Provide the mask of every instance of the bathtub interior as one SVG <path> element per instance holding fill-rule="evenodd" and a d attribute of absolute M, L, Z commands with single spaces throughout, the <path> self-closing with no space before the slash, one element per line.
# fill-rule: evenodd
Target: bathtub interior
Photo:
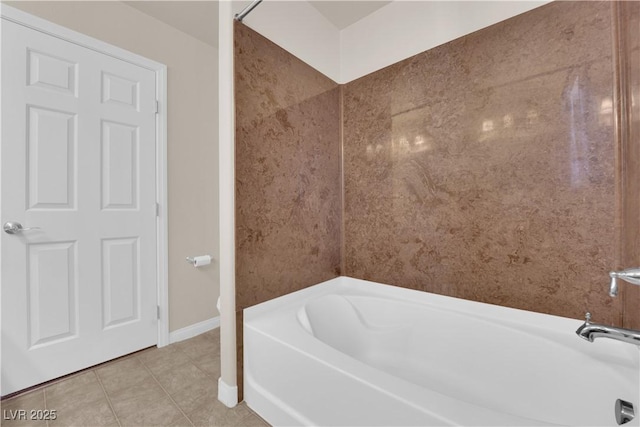
<path fill-rule="evenodd" d="M 319 297 L 307 303 L 299 310 L 298 319 L 305 330 L 327 345 L 368 365 L 415 384 L 459 400 L 514 415 L 561 425 L 567 422 L 567 410 L 579 410 L 589 418 L 598 419 L 597 407 L 592 415 L 587 414 L 592 406 L 581 402 L 581 407 L 567 408 L 567 396 L 576 392 L 576 386 L 590 394 L 615 395 L 628 399 L 636 398 L 635 382 L 625 380 L 637 373 L 637 360 L 627 347 L 617 346 L 621 353 L 585 352 L 582 345 L 566 345 L 566 331 L 543 330 L 535 325 L 512 325 L 500 319 L 427 305 L 368 296 L 331 294 Z M 600 362 L 597 370 L 593 369 L 594 358 Z"/>
<path fill-rule="evenodd" d="M 580 321 L 450 298 L 342 277 L 245 310 L 245 395 L 248 405 L 260 411 L 270 412 L 265 402 L 271 400 L 294 416 L 288 423 L 264 417 L 275 424 L 340 424 L 341 420 L 361 419 L 360 425 L 395 425 L 442 425 L 615 425 L 613 410 L 615 399 L 623 398 L 638 407 L 640 375 L 637 347 L 609 340 L 583 341 L 573 334 Z M 346 401 L 353 403 L 350 410 L 337 411 L 342 415 L 331 418 L 307 405 L 307 400 L 295 401 L 302 395 L 338 407 Z M 385 419 L 385 405 L 408 416 L 403 419 Z M 353 415 L 352 410 L 359 405 L 368 411 L 368 416 Z M 283 372 L 291 373 L 295 378 L 279 378 Z M 352 398 L 356 389 L 361 400 Z M 627 425 L 639 426 L 637 419 Z"/>

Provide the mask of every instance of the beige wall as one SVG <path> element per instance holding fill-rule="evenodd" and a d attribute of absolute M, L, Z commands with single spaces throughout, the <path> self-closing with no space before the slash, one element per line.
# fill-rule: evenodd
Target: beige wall
<path fill-rule="evenodd" d="M 217 48 L 192 37 L 121 2 L 4 2 L 11 6 L 164 64 L 168 66 L 168 201 L 169 223 L 169 294 L 170 332 L 211 318 L 218 315 L 215 305 L 219 292 L 219 272 L 217 262 L 206 268 L 196 269 L 186 263 L 185 256 L 209 253 L 218 260 L 218 157 Z"/>

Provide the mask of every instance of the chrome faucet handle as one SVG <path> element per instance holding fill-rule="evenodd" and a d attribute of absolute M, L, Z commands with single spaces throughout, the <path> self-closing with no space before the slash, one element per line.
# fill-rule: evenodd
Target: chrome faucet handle
<path fill-rule="evenodd" d="M 585 315 L 585 323 L 590 323 L 591 319 L 592 316 L 590 312 L 586 312 Z"/>
<path fill-rule="evenodd" d="M 640 286 L 640 268 L 630 268 L 625 270 L 617 271 L 612 271 L 608 273 L 611 279 L 610 286 L 609 294 L 612 298 L 618 295 L 618 285 L 617 280 L 621 279 L 629 283 Z"/>
<path fill-rule="evenodd" d="M 610 271 L 608 275 L 612 278 L 618 278 L 626 281 L 633 284 L 640 285 L 640 268 L 628 268 L 628 269 L 617 271 Z"/>
<path fill-rule="evenodd" d="M 609 296 L 611 297 L 615 297 L 618 295 L 618 291 L 617 276 L 612 273 L 614 272 L 609 273 L 609 274 L 611 278 L 610 285 Z"/>

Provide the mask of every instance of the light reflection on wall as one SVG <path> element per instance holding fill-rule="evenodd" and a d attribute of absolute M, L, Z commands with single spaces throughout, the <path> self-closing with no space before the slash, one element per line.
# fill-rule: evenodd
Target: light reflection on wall
<path fill-rule="evenodd" d="M 535 125 L 539 121 L 539 116 L 537 110 L 529 110 L 523 118 L 521 118 L 519 122 L 516 122 L 517 116 L 512 113 L 504 114 L 501 118 L 495 119 L 487 118 L 482 120 L 480 127 L 481 131 L 479 138 L 480 143 L 481 142 L 510 134 L 503 134 L 499 132 L 500 130 L 509 131 L 522 131 L 524 130 L 522 126 L 518 128 L 517 123 L 526 123 L 528 127 Z"/>
<path fill-rule="evenodd" d="M 571 187 L 577 187 L 589 182 L 585 179 L 589 176 L 589 164 L 588 160 L 589 150 L 589 142 L 586 135 L 587 125 L 585 116 L 587 108 L 586 102 L 581 89 L 580 80 L 580 76 L 576 76 L 568 93 L 570 126 L 570 137 L 569 152 Z"/>
<path fill-rule="evenodd" d="M 613 102 L 611 97 L 606 97 L 602 99 L 600 104 L 599 115 L 599 124 L 607 126 L 611 126 L 613 123 Z"/>
<path fill-rule="evenodd" d="M 394 136 L 391 142 L 392 146 L 392 155 L 398 157 L 403 157 L 423 152 L 432 150 L 433 146 L 433 142 L 432 138 L 428 138 L 421 134 L 414 135 L 403 135 L 396 137 Z"/>
<path fill-rule="evenodd" d="M 374 158 L 383 151 L 384 146 L 380 143 L 374 144 L 371 143 L 367 144 L 366 149 L 367 158 L 371 160 L 372 159 Z"/>
<path fill-rule="evenodd" d="M 428 109 L 419 107 L 393 115 L 391 127 L 392 128 L 391 147 L 391 154 L 394 158 L 399 159 L 407 158 L 420 153 L 425 153 L 433 150 L 435 146 L 434 140 L 431 136 L 424 134 L 425 123 L 430 120 L 430 115 Z M 371 153 L 367 145 L 367 155 Z M 382 149 L 374 152 L 376 153 L 381 152 Z"/>

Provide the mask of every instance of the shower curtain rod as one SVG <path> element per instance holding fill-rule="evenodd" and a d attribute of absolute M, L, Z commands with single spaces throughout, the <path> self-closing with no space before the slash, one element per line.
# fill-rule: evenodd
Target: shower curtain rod
<path fill-rule="evenodd" d="M 237 14 L 235 14 L 234 19 L 237 21 L 242 22 L 243 19 L 256 7 L 263 1 L 261 0 L 254 0 L 254 1 Z"/>

